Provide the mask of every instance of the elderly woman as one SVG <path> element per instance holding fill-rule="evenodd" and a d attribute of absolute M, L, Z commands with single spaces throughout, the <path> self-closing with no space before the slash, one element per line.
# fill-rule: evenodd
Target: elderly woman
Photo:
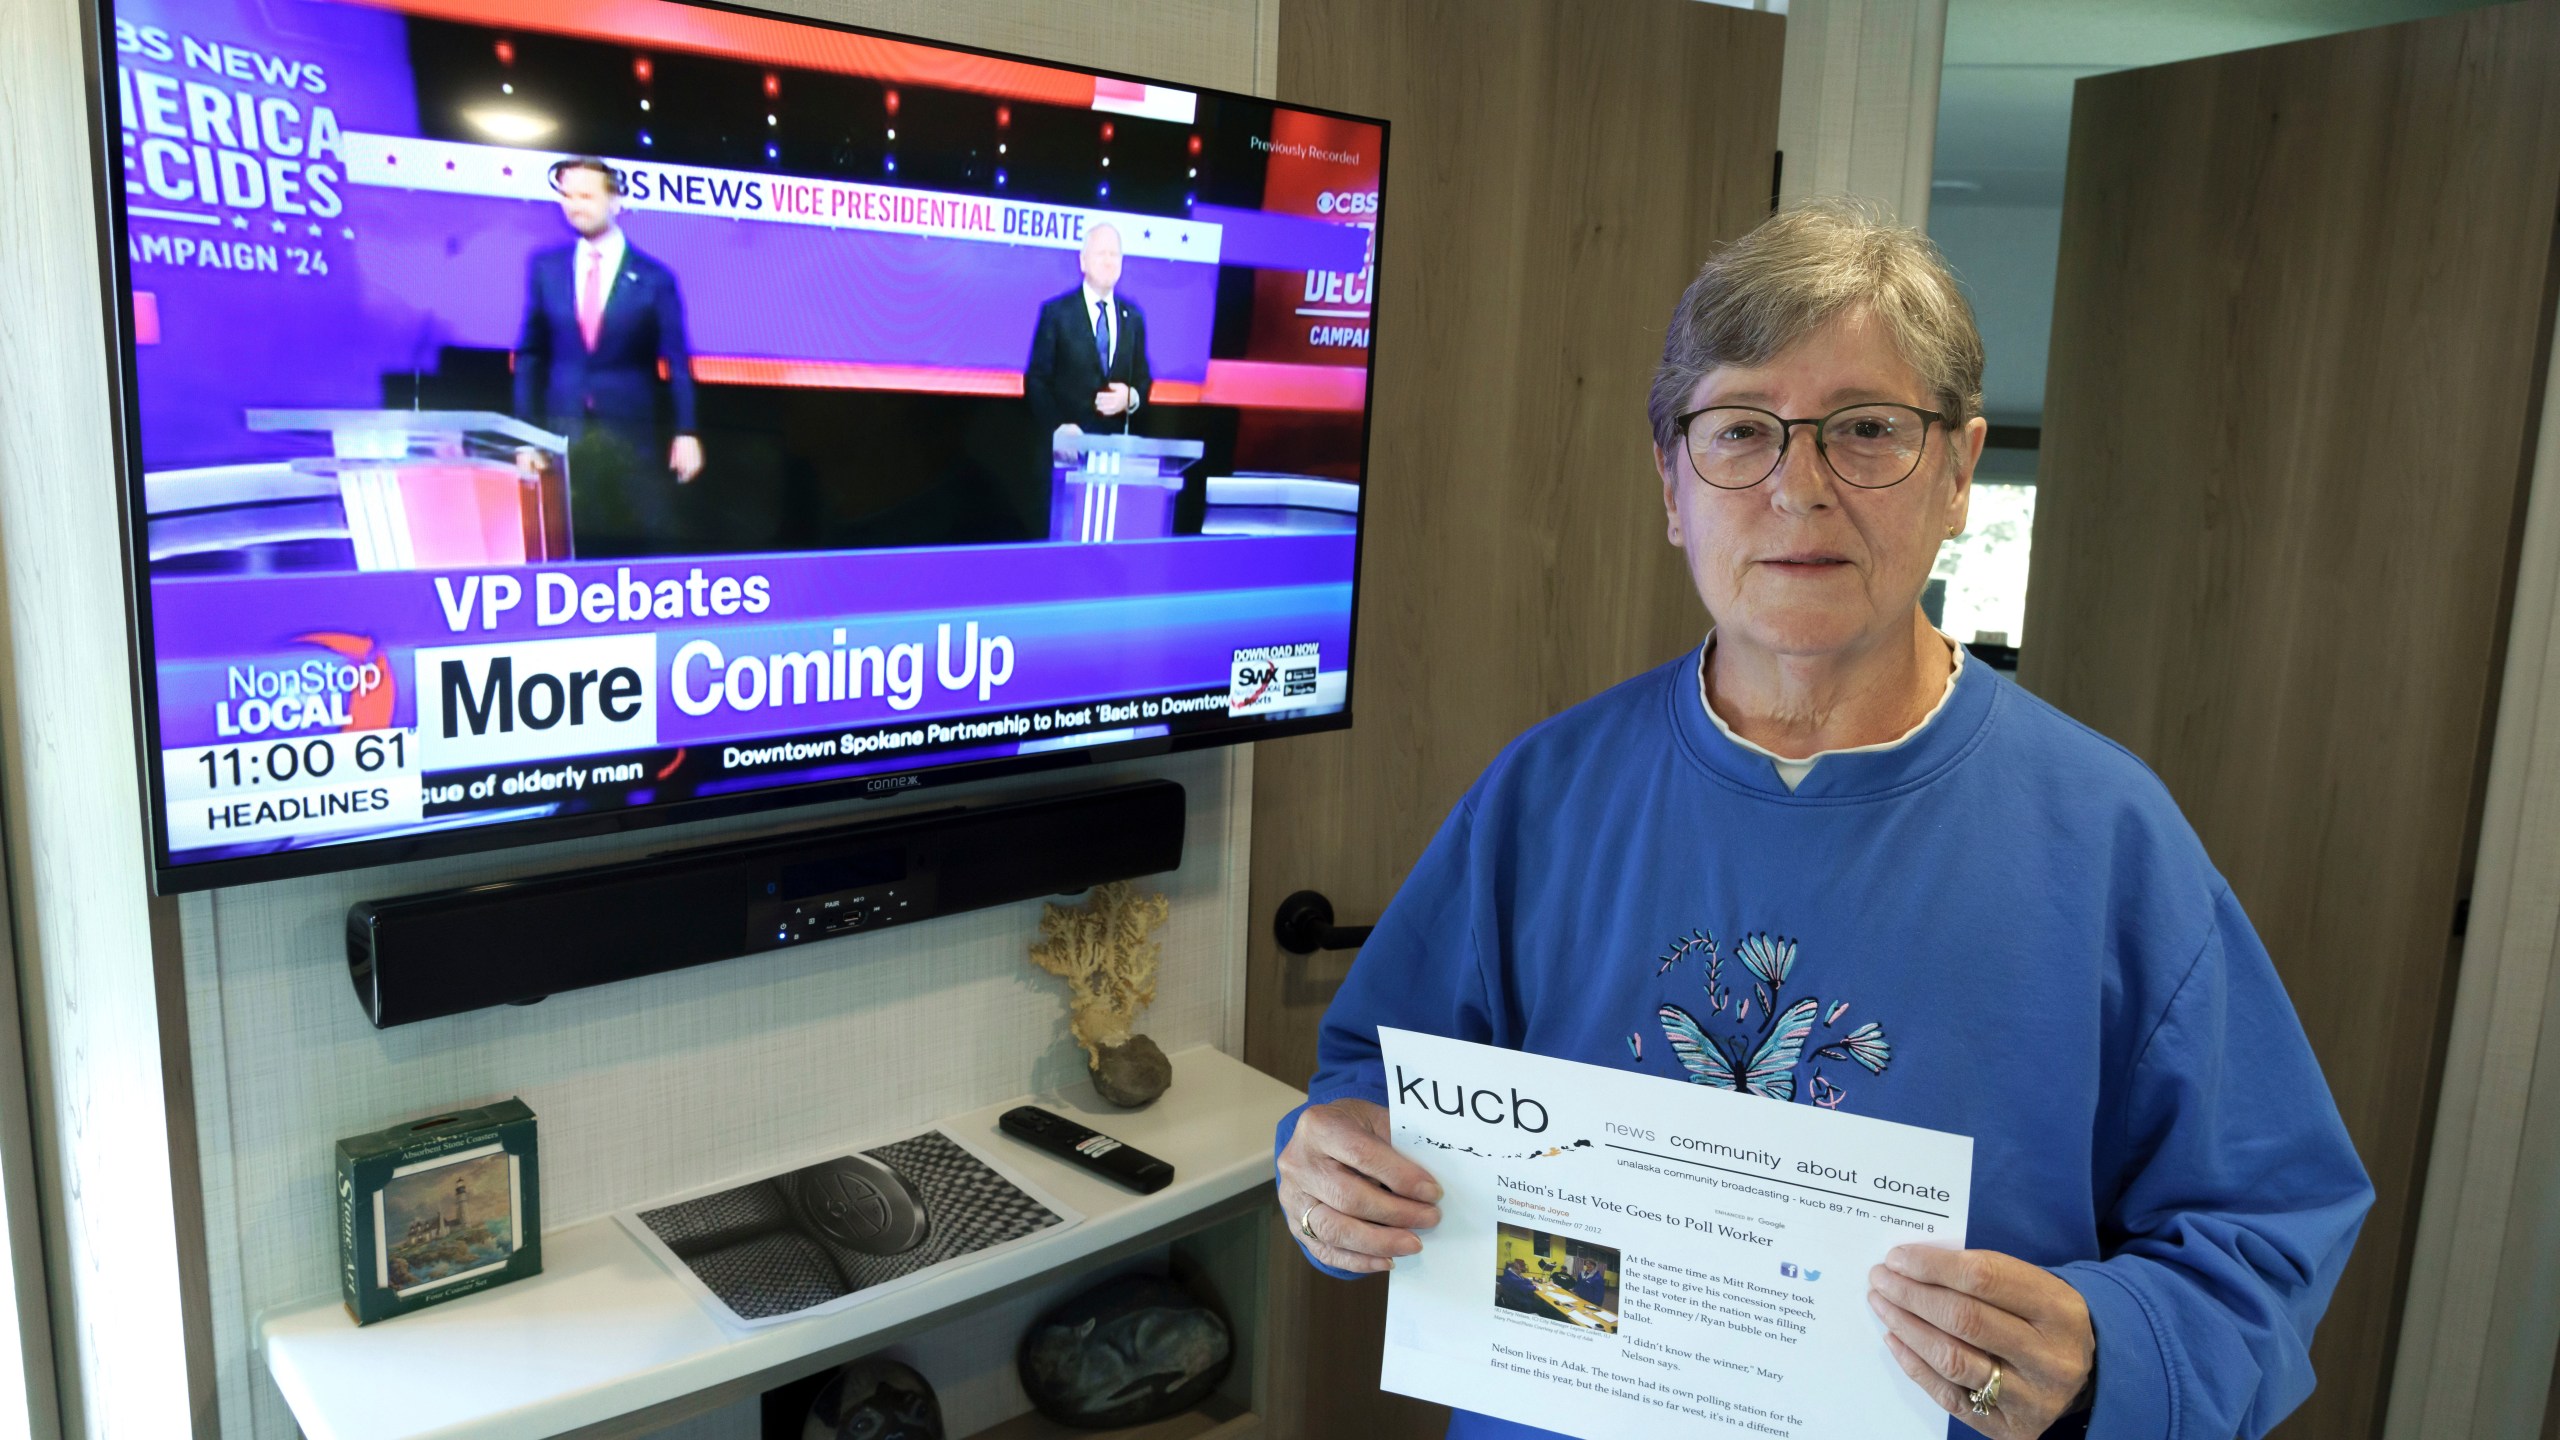
<path fill-rule="evenodd" d="M 1746 1091 L 1974 1137 L 1972 1251 L 1903 1246 L 1868 1275 L 1868 1295 L 1893 1361 L 1958 1421 L 1988 1436 L 2259 1436 L 2312 1390 L 2307 1348 L 2373 1194 L 2286 996 L 2251 925 L 2160 782 L 2134 757 L 1986 669 L 1928 623 L 1918 603 L 1939 543 L 1962 530 L 1987 423 L 1979 416 L 1982 344 L 1957 285 L 1925 238 L 1837 202 L 1789 210 L 1713 256 L 1675 308 L 1649 404 L 1669 542 L 1681 549 L 1712 624 L 1701 648 L 1555 717 L 1514 742 L 1463 798 L 1401 889 L 1324 1020 L 1310 1104 L 1281 1125 L 1279 1197 L 1312 1260 L 1339 1275 L 1383 1270 L 1427 1244 L 1439 1191 L 1426 1169 L 1390 1146 L 1376 1031 L 1388 1025 Z M 1542 1434 L 1461 1411 L 1453 1437 Z"/>
<path fill-rule="evenodd" d="M 1576 1296 L 1596 1306 L 1605 1305 L 1608 1289 L 1605 1267 L 1598 1258 L 1586 1255 L 1579 1258 L 1574 1265 L 1570 1287 Z"/>

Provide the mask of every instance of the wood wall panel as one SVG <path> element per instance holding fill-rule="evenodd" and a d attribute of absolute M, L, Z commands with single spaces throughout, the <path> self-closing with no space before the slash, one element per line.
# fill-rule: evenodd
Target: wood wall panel
<path fill-rule="evenodd" d="M 2505 638 L 2505 651 L 2460 955 L 2383 1435 L 2389 1440 L 2540 1434 L 2560 1344 L 2560 1228 L 2548 1223 L 2560 1213 L 2560 1010 L 2560 426 L 2544 423 L 2536 441 Z M 2546 364 L 2544 416 L 2560 415 L 2560 398 Z"/>
<path fill-rule="evenodd" d="M 2167 782 L 2268 943 L 2379 1193 L 2376 1206 L 2314 1349 L 2321 1387 L 2283 1433 L 2324 1439 L 2376 1434 L 2388 1383 L 2451 992 L 2456 904 L 2467 892 L 2525 480 L 2538 420 L 2560 158 L 2560 2 L 2540 1 L 2082 81 L 2077 89 L 2044 430 L 2023 684 L 2139 753 Z"/>
<path fill-rule="evenodd" d="M 1315 1029 L 1349 956 L 1282 957 L 1267 930 L 1281 896 L 1308 886 L 1326 892 L 1347 924 L 1375 918 L 1457 798 L 1504 743 L 1531 724 L 1697 642 L 1706 622 L 1675 551 L 1666 544 L 1644 402 L 1671 303 L 1715 242 L 1745 230 L 1768 212 L 1784 26 L 1779 18 L 1680 0 L 1282 0 L 1278 96 L 1392 121 L 1379 272 L 1375 395 L 1351 732 L 1257 747 L 1247 1059 L 1300 1085 L 1313 1070 Z M 1316 1283 L 1288 1244 L 1275 1283 L 1300 1296 L 1274 1323 L 1294 1330 L 1297 1388 L 1273 1419 L 1280 1436 L 1437 1435 L 1439 1410 L 1376 1392 L 1384 1286 Z"/>

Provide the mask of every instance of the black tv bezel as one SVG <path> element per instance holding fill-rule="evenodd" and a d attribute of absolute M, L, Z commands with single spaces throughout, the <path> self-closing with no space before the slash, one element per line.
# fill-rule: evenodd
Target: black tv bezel
<path fill-rule="evenodd" d="M 82 0 L 90 88 L 91 158 L 114 417 L 113 436 L 137 753 L 154 894 L 163 896 L 859 799 L 886 798 L 1024 773 L 1086 767 L 1153 756 L 1341 730 L 1353 724 L 1362 572 L 1370 518 L 1368 498 L 1375 424 L 1380 304 L 1373 284 L 1360 448 L 1363 498 L 1357 530 L 1343 704 L 1335 713 L 1301 719 L 1250 722 L 1187 734 L 1120 741 L 1030 756 L 992 757 L 603 812 L 507 822 L 424 834 L 299 847 L 266 854 L 173 865 L 169 857 L 158 714 L 136 375 L 136 347 L 125 201 L 114 138 L 118 131 L 114 0 Z M 1152 84 L 1378 127 L 1380 206 L 1370 245 L 1372 273 L 1383 265 L 1391 123 L 1388 119 L 1257 95 L 780 12 L 726 0 L 664 0 L 674 4 L 1143 84 Z"/>

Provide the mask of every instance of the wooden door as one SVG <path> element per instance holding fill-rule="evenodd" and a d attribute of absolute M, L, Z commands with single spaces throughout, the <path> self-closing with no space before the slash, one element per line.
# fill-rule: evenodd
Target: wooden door
<path fill-rule="evenodd" d="M 2331 1440 L 2379 1433 L 2426 1156 L 2499 675 L 2524 475 L 2540 420 L 2560 170 L 2560 2 L 2539 1 L 2081 81 L 2075 102 L 2021 683 L 2134 750 L 2165 779 L 2272 951 L 2379 1195 L 2314 1349 L 2320 1389 L 2282 1433 Z"/>
<path fill-rule="evenodd" d="M 1356 729 L 1257 749 L 1246 1052 L 1251 1063 L 1296 1085 L 1312 1073 L 1316 1025 L 1349 956 L 1283 957 L 1267 920 L 1287 892 L 1318 888 L 1348 924 L 1376 917 L 1450 808 L 1504 742 L 1538 720 L 1696 644 L 1706 622 L 1663 528 L 1644 401 L 1670 307 L 1714 242 L 1744 232 L 1770 208 L 1783 25 L 1778 17 L 1674 0 L 1288 0 L 1280 14 L 1279 98 L 1387 117 L 1392 123 L 1379 272 L 1375 397 L 1354 681 Z M 1385 1287 L 1316 1280 L 1285 1241 L 1275 1284 L 1275 1433 L 1287 1437 L 1438 1435 L 1442 1411 L 1376 1391 Z"/>

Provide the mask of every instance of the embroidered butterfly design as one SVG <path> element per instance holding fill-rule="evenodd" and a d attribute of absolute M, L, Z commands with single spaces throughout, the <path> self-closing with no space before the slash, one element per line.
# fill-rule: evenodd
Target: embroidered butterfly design
<path fill-rule="evenodd" d="M 1675 1003 L 1664 1002 L 1657 1012 L 1676 1057 L 1693 1082 L 1785 1101 L 1796 1098 L 1796 1069 L 1819 1007 L 1818 1001 L 1805 997 L 1785 1008 L 1747 1059 L 1705 1031 L 1694 1016 Z"/>
<path fill-rule="evenodd" d="M 1848 1093 L 1822 1070 L 1822 1061 L 1853 1064 L 1871 1075 L 1882 1075 L 1894 1052 L 1882 1024 L 1870 1020 L 1843 1034 L 1838 1031 L 1850 1003 L 1802 996 L 1789 1003 L 1784 995 L 1798 958 L 1798 940 L 1757 931 L 1747 935 L 1728 952 L 1720 952 L 1710 932 L 1695 929 L 1675 939 L 1658 960 L 1657 976 L 1666 976 L 1691 953 L 1703 954 L 1702 981 L 1707 994 L 1706 1020 L 1675 1003 L 1661 1003 L 1656 1012 L 1678 1061 L 1692 1082 L 1782 1100 L 1798 1098 L 1798 1067 L 1810 1062 L 1806 1098 L 1824 1108 L 1839 1108 Z M 1743 1024 L 1744 1030 L 1720 1038 L 1707 1032 L 1707 1022 Z M 1729 957 L 1740 968 L 1731 987 L 1723 983 L 1723 965 Z M 1641 1035 L 1628 1035 L 1629 1054 L 1642 1063 Z"/>

